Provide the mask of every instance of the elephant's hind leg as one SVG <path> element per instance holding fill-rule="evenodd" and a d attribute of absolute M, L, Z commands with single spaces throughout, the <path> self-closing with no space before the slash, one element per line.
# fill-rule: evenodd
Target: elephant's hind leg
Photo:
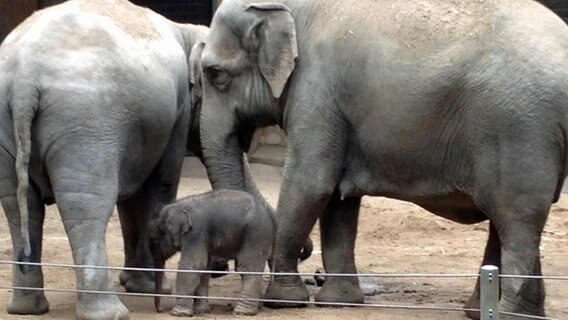
<path fill-rule="evenodd" d="M 485 203 L 484 211 L 497 231 L 501 252 L 501 274 L 513 276 L 501 278 L 501 288 L 500 311 L 531 316 L 545 316 L 544 305 L 545 294 L 543 278 L 537 278 L 542 275 L 539 248 L 541 237 L 556 190 L 560 167 L 558 157 L 552 156 L 551 148 L 539 141 L 540 145 L 528 142 L 517 148 L 504 148 L 500 151 L 508 155 L 499 162 L 497 172 L 487 171 L 488 176 L 482 177 L 486 183 L 493 183 L 493 186 L 478 186 L 480 198 L 476 199 L 476 203 Z M 520 318 L 518 316 L 502 315 L 501 319 L 511 320 Z M 535 278 L 515 277 L 516 276 L 535 276 Z"/>
<path fill-rule="evenodd" d="M 271 236 L 268 228 L 261 230 L 257 235 L 250 236 L 248 234 L 243 243 L 251 247 L 242 249 L 238 255 L 236 261 L 236 269 L 240 272 L 262 272 L 269 257 L 270 247 L 270 243 L 265 240 Z M 262 275 L 246 274 L 241 275 L 242 283 L 240 297 L 242 300 L 237 303 L 234 309 L 233 313 L 237 315 L 257 315 L 260 304 L 259 300 L 262 295 Z M 260 246 L 261 241 L 266 241 L 266 246 Z M 257 245 L 252 241 L 256 241 Z M 260 225 L 260 228 L 265 227 Z"/>
<path fill-rule="evenodd" d="M 43 291 L 33 290 L 14 290 L 8 303 L 7 312 L 11 314 L 27 314 L 38 315 L 46 313 L 49 309 L 49 305 L 47 300 Z M 30 187 L 30 195 L 28 198 L 30 218 L 29 221 L 29 228 L 32 251 L 30 262 L 41 262 L 42 240 L 42 229 L 45 212 L 45 209 L 38 195 Z M 20 230 L 20 222 L 16 197 L 14 195 L 2 198 L 2 204 L 8 220 L 11 234 L 14 252 L 14 260 L 21 261 L 21 252 L 23 252 L 23 243 Z M 44 282 L 42 270 L 40 266 L 23 266 L 13 265 L 13 286 L 18 287 L 43 288 Z"/>
<path fill-rule="evenodd" d="M 502 274 L 511 275 L 524 275 L 541 276 L 540 252 L 539 248 L 541 232 L 544 227 L 545 219 L 540 219 L 536 218 L 521 218 L 501 224 L 495 224 L 501 240 L 502 264 Z M 545 290 L 543 279 L 517 278 L 501 278 L 501 288 L 500 311 L 535 316 L 545 316 L 544 307 Z M 533 211 L 527 216 L 536 215 L 545 216 L 549 207 L 536 208 L 535 204 L 530 197 L 518 196 L 512 208 L 516 209 L 515 215 L 527 215 L 526 211 Z M 518 319 L 514 316 L 503 316 L 502 319 Z"/>
<path fill-rule="evenodd" d="M 71 247 L 74 263 L 78 265 L 108 267 L 108 261 L 105 240 L 106 228 L 115 206 L 118 195 L 118 169 L 112 165 L 113 161 L 107 161 L 100 166 L 84 166 L 93 162 L 79 156 L 88 156 L 97 154 L 97 148 L 92 149 L 76 148 L 78 158 L 70 159 L 55 153 L 48 167 L 55 198 Z M 127 319 L 129 316 L 126 308 L 114 293 L 108 294 L 78 293 L 76 312 L 78 319 Z M 77 290 L 115 292 L 110 270 L 100 269 L 79 268 L 75 270 L 76 276 L 76 286 Z M 71 149 L 68 144 L 67 150 Z"/>
<path fill-rule="evenodd" d="M 497 232 L 493 223 L 490 223 L 489 230 L 489 235 L 487 243 L 485 250 L 484 257 L 481 266 L 488 265 L 493 265 L 501 268 L 501 244 Z M 470 311 L 480 309 L 480 280 L 478 277 L 476 284 L 475 289 L 466 303 L 464 307 L 466 315 L 470 318 L 476 320 L 480 319 L 480 313 L 477 311 Z"/>
<path fill-rule="evenodd" d="M 339 195 L 335 194 L 320 219 L 320 225 L 322 245 L 323 262 L 326 273 L 334 273 L 357 274 L 354 258 L 354 249 L 357 231 L 357 227 L 361 198 L 348 198 L 344 200 L 340 200 Z M 357 276 L 350 277 L 326 277 L 326 281 L 322 288 L 315 297 L 315 301 L 322 302 L 363 303 L 364 299 L 363 293 L 359 285 L 359 281 Z"/>

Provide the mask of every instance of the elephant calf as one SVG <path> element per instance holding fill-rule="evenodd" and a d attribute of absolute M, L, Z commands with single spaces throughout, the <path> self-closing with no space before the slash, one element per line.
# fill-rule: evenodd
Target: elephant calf
<path fill-rule="evenodd" d="M 275 222 L 270 208 L 245 191 L 227 190 L 217 190 L 205 194 L 187 197 L 163 208 L 158 218 L 154 219 L 150 225 L 150 244 L 156 267 L 163 269 L 166 260 L 181 250 L 180 270 L 207 270 L 212 256 L 236 260 L 236 270 L 247 272 L 261 272 L 272 251 Z M 208 293 L 209 274 L 178 273 L 175 292 L 180 295 L 191 295 L 207 297 Z M 262 292 L 262 275 L 242 275 L 243 283 L 241 299 L 260 299 Z M 176 306 L 169 313 L 175 316 L 192 316 L 194 311 L 192 298 L 177 298 Z M 246 301 L 242 300 L 236 306 L 233 313 L 238 314 L 254 315 L 258 312 L 259 303 L 255 301 Z M 196 312 L 208 312 L 207 299 L 197 299 L 195 303 Z M 161 311 L 159 297 L 156 297 L 155 304 L 157 311 Z M 161 283 L 162 272 L 157 272 L 156 283 Z M 156 291 L 160 293 L 160 286 L 156 286 Z"/>

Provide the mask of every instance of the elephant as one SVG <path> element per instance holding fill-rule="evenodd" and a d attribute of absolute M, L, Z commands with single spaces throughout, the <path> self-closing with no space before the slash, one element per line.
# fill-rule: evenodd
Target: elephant
<path fill-rule="evenodd" d="M 201 56 L 206 42 L 201 41 L 194 46 L 189 59 L 190 82 L 191 86 L 190 90 L 193 102 L 192 104 L 190 121 L 188 139 L 186 149 L 186 155 L 197 157 L 201 163 L 205 165 L 201 141 L 200 118 L 201 120 L 202 88 Z M 271 211 L 272 215 L 275 215 L 274 209 L 266 200 L 260 191 L 253 178 L 249 164 L 247 155 L 242 154 L 244 180 L 244 189 L 241 189 L 256 197 L 261 203 Z M 300 262 L 309 258 L 313 250 L 313 242 L 309 236 L 305 240 L 297 256 Z M 226 271 L 229 269 L 227 260 L 215 256 L 211 263 L 211 270 L 218 271 Z M 210 276 L 214 278 L 222 276 L 222 273 L 214 273 Z M 262 134 L 262 129 L 258 131 Z"/>
<path fill-rule="evenodd" d="M 567 172 L 568 138 L 568 25 L 541 4 L 528 0 L 448 1 L 444 0 L 408 1 L 384 0 L 307 1 L 295 0 L 263 1 L 224 0 L 214 16 L 201 58 L 203 95 L 200 130 L 204 159 L 213 188 L 242 189 L 244 185 L 242 151 L 247 151 L 254 128 L 277 124 L 285 130 L 288 141 L 282 184 L 277 209 L 277 228 L 274 249 L 275 272 L 298 272 L 296 253 L 318 219 L 321 235 L 323 265 L 327 273 L 356 274 L 354 252 L 361 196 L 383 196 L 412 202 L 437 215 L 466 225 L 490 220 L 490 230 L 483 263 L 498 265 L 504 274 L 541 276 L 539 241 L 552 203 L 557 202 Z M 500 311 L 544 316 L 544 285 L 541 278 L 501 278 Z M 299 303 L 269 302 L 270 307 L 304 307 L 310 296 L 299 276 L 275 275 L 264 298 Z M 316 302 L 362 303 L 364 298 L 356 275 L 343 277 L 330 276 L 315 297 Z M 479 309 L 479 295 L 477 287 L 465 307 Z M 479 313 L 467 312 L 468 317 L 477 318 Z"/>
<path fill-rule="evenodd" d="M 150 246 L 155 262 L 155 268 L 164 268 L 165 261 L 176 253 L 182 251 L 178 270 L 209 270 L 212 256 L 235 259 L 238 271 L 247 272 L 262 272 L 272 252 L 275 223 L 271 208 L 254 196 L 244 191 L 236 190 L 216 190 L 206 193 L 187 197 L 164 207 L 158 217 L 152 220 L 149 226 Z M 209 273 L 178 273 L 176 281 L 176 294 L 208 297 Z M 209 311 L 207 299 L 176 298 L 176 304 L 169 314 L 176 316 L 193 316 L 194 312 L 201 313 Z M 241 275 L 243 283 L 240 297 L 244 299 L 260 299 L 262 295 L 262 275 L 246 275 Z M 259 301 L 238 301 L 234 310 L 234 314 L 251 315 L 258 313 Z M 161 313 L 160 298 L 156 295 L 155 302 L 156 310 Z M 163 272 L 158 272 L 156 276 L 156 284 L 160 283 Z M 156 285 L 156 292 L 160 293 L 160 286 Z"/>
<path fill-rule="evenodd" d="M 74 0 L 37 12 L 21 24 L 0 45 L 0 198 L 8 220 L 14 249 L 14 259 L 27 262 L 41 262 L 44 205 L 57 204 L 71 247 L 75 265 L 108 266 L 105 242 L 105 230 L 113 209 L 117 205 L 123 232 L 126 256 L 125 265 L 131 267 L 153 267 L 153 261 L 149 247 L 147 227 L 151 217 L 165 205 L 175 200 L 187 141 L 192 103 L 188 62 L 192 48 L 205 39 L 207 27 L 174 23 L 147 9 L 136 6 L 125 0 Z M 115 294 L 96 294 L 79 292 L 76 312 L 78 319 L 127 319 L 128 311 Z M 42 314 L 48 311 L 49 305 L 42 291 L 17 289 L 12 292 L 7 308 L 10 314 Z M 109 270 L 84 268 L 76 271 L 77 290 L 113 292 Z M 13 268 L 14 287 L 43 288 L 43 275 L 40 267 L 27 265 Z M 128 291 L 154 291 L 153 274 L 122 273 Z"/>

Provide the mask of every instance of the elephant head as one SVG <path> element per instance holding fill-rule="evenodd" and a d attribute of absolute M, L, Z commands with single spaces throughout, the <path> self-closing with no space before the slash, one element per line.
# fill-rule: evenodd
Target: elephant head
<path fill-rule="evenodd" d="M 185 209 L 179 210 L 167 206 L 162 211 L 157 218 L 153 219 L 149 226 L 150 249 L 154 260 L 154 267 L 157 269 L 164 269 L 166 260 L 180 250 L 183 236 L 192 230 L 192 222 L 190 216 L 189 211 Z M 163 271 L 156 271 L 155 276 L 155 290 L 157 294 L 155 298 L 155 307 L 158 312 L 161 312 L 160 302 L 161 286 L 163 278 Z"/>
<path fill-rule="evenodd" d="M 241 1 L 225 1 L 218 10 L 213 20 L 210 33 L 202 55 L 203 89 L 203 103 L 201 113 L 201 139 L 204 159 L 210 180 L 214 188 L 237 189 L 244 190 L 246 182 L 242 153 L 247 151 L 255 128 L 280 123 L 282 116 L 280 101 L 286 88 L 286 84 L 294 69 L 297 52 L 296 34 L 294 20 L 286 5 L 263 3 L 246 5 Z"/>
<path fill-rule="evenodd" d="M 187 147 L 188 153 L 197 156 L 206 166 L 210 181 L 215 189 L 231 189 L 245 190 L 255 196 L 267 207 L 274 211 L 259 191 L 252 177 L 244 152 L 248 150 L 255 128 L 277 123 L 280 118 L 278 104 L 286 83 L 294 68 L 294 60 L 297 55 L 294 21 L 286 7 L 274 4 L 258 4 L 245 7 L 237 6 L 231 15 L 222 14 L 222 18 L 215 17 L 213 24 L 222 26 L 222 21 L 240 17 L 239 8 L 246 12 L 246 19 L 241 27 L 249 31 L 247 48 L 238 45 L 242 39 L 231 37 L 231 32 L 227 29 L 227 38 L 209 38 L 193 46 L 189 60 L 192 107 L 189 137 Z M 215 63 L 222 58 L 228 48 L 235 54 L 235 64 L 230 72 Z M 309 258 L 313 247 L 311 241 L 308 237 L 300 256 L 302 260 Z M 214 259 L 213 270 L 226 270 L 227 264 Z M 222 83 L 225 76 L 229 83 Z M 257 64 L 262 66 L 259 74 Z M 220 84 L 221 90 L 213 84 Z M 231 9 L 229 1 L 225 1 Z M 204 67 L 204 59 L 208 63 Z M 207 87 L 208 95 L 204 94 Z"/>

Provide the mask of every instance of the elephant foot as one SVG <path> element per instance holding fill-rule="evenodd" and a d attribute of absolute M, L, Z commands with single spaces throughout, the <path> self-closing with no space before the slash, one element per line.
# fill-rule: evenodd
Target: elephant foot
<path fill-rule="evenodd" d="M 126 292 L 139 293 L 155 293 L 155 283 L 153 278 L 143 275 L 139 276 L 130 276 L 124 285 Z M 172 288 L 164 274 L 162 285 L 162 294 L 172 294 Z"/>
<path fill-rule="evenodd" d="M 209 313 L 210 309 L 209 308 L 208 300 L 206 299 L 195 299 L 194 308 L 194 313 L 197 314 L 202 314 Z"/>
<path fill-rule="evenodd" d="M 191 317 L 194 315 L 193 308 L 184 306 L 176 305 L 175 305 L 170 312 L 170 315 L 178 317 Z"/>
<path fill-rule="evenodd" d="M 348 278 L 346 277 L 327 277 L 325 282 L 322 288 L 315 297 L 316 302 L 350 303 L 359 304 L 364 302 L 364 295 L 359 285 L 357 277 Z"/>
<path fill-rule="evenodd" d="M 128 281 L 129 281 L 132 276 L 132 272 L 130 271 L 122 270 L 119 275 L 119 281 L 120 285 L 125 286 Z"/>
<path fill-rule="evenodd" d="M 501 299 L 499 308 L 500 312 L 505 312 L 518 314 L 530 316 L 546 318 L 543 304 L 536 305 L 535 303 L 531 303 L 517 296 L 513 301 L 503 297 Z M 505 315 L 501 315 L 500 319 L 505 320 L 516 320 L 521 317 L 515 316 Z"/>
<path fill-rule="evenodd" d="M 480 300 L 479 296 L 476 291 L 470 297 L 464 306 L 464 309 L 474 309 L 479 310 L 480 308 Z M 480 313 L 481 312 L 477 311 L 466 310 L 464 311 L 467 317 L 474 320 L 480 320 Z"/>
<path fill-rule="evenodd" d="M 258 314 L 259 304 L 256 302 L 252 304 L 249 302 L 239 302 L 234 309 L 233 312 L 234 315 L 248 315 L 250 316 Z"/>
<path fill-rule="evenodd" d="M 129 312 L 116 295 L 106 295 L 108 296 L 102 299 L 96 299 L 99 301 L 92 301 L 95 299 L 90 299 L 86 295 L 83 300 L 80 297 L 77 307 L 77 319 L 82 320 L 126 320 L 130 319 Z M 82 300 L 87 302 L 81 302 Z"/>
<path fill-rule="evenodd" d="M 306 307 L 308 304 L 299 301 L 309 301 L 309 293 L 305 285 L 302 281 L 300 277 L 295 277 L 294 281 L 289 283 L 284 284 L 273 280 L 270 284 L 264 297 L 264 299 L 273 300 L 279 300 L 298 301 L 298 303 L 280 302 L 275 301 L 262 303 L 269 308 L 299 308 Z"/>
<path fill-rule="evenodd" d="M 45 296 L 44 292 L 40 291 L 27 291 L 15 290 L 10 299 L 7 306 L 7 311 L 9 314 L 26 315 L 41 315 L 47 313 L 49 310 L 49 304 Z"/>

